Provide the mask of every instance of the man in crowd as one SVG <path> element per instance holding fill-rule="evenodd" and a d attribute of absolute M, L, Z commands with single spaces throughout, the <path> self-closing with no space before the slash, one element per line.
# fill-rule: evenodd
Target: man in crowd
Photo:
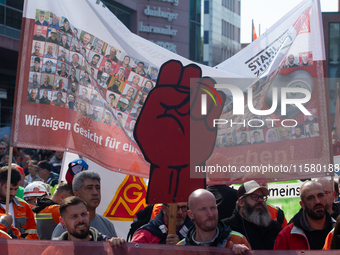
<path fill-rule="evenodd" d="M 39 102 L 37 94 L 37 89 L 33 88 L 33 90 L 32 88 L 27 99 L 27 102 L 37 103 Z"/>
<path fill-rule="evenodd" d="M 53 55 L 54 51 L 55 48 L 53 44 L 49 44 L 47 48 L 47 51 L 44 55 L 44 57 L 57 59 L 55 58 L 57 58 L 54 54 Z"/>
<path fill-rule="evenodd" d="M 73 196 L 72 185 L 66 182 L 62 182 L 64 183 L 59 184 L 56 189 L 53 195 L 50 199 L 46 197 L 37 197 L 37 204 L 32 210 L 36 215 L 35 217 L 37 225 L 37 229 L 38 235 L 40 240 L 51 240 L 52 233 L 55 228 L 59 222 L 59 216 L 60 218 L 59 209 L 59 205 L 66 197 Z"/>
<path fill-rule="evenodd" d="M 88 207 L 87 203 L 80 198 L 75 196 L 72 196 L 65 199 L 60 205 L 59 210 L 61 217 L 61 222 L 62 226 L 66 228 L 67 232 L 64 232 L 57 240 L 85 241 L 110 241 L 110 245 L 114 247 L 120 247 L 126 241 L 122 238 L 116 238 L 114 237 L 109 240 L 108 236 L 102 233 L 97 229 L 91 225 Z"/>
<path fill-rule="evenodd" d="M 40 58 L 39 57 L 35 57 L 34 61 L 34 65 L 30 67 L 30 71 L 39 72 L 41 72 L 40 62 Z"/>
<path fill-rule="evenodd" d="M 47 38 L 46 42 L 55 43 L 55 44 L 59 44 L 58 35 L 58 33 L 56 29 L 54 28 L 52 28 L 50 35 L 51 36 Z"/>
<path fill-rule="evenodd" d="M 247 134 L 244 132 L 242 132 L 240 136 L 241 140 L 242 141 L 238 144 L 239 146 L 242 145 L 240 146 L 245 145 L 250 145 L 251 143 L 247 140 L 248 138 L 247 139 Z"/>
<path fill-rule="evenodd" d="M 45 13 L 44 11 L 40 11 L 39 13 L 38 20 L 36 20 L 35 24 L 46 26 L 48 25 L 48 23 L 45 19 Z"/>
<path fill-rule="evenodd" d="M 48 97 L 48 91 L 46 90 L 43 91 L 43 96 L 39 99 L 39 103 L 42 104 L 50 105 L 51 102 L 49 98 Z"/>
<path fill-rule="evenodd" d="M 300 191 L 300 200 L 301 210 L 291 219 L 292 223 L 286 226 L 278 235 L 275 243 L 274 250 L 303 250 L 322 249 L 324 245 L 326 237 L 333 227 L 334 220 L 327 211 L 327 200 L 325 195 L 325 191 L 321 183 L 314 181 L 309 181 L 302 184 Z"/>
<path fill-rule="evenodd" d="M 62 151 L 56 151 L 54 154 L 54 155 L 49 162 L 52 166 L 52 171 L 58 174 L 60 173 L 60 171 L 61 167 L 64 154 L 64 152 Z"/>
<path fill-rule="evenodd" d="M 93 106 L 93 113 L 89 115 L 89 118 L 96 121 L 101 122 L 101 117 L 99 115 L 100 110 L 99 107 L 95 106 L 94 108 Z"/>
<path fill-rule="evenodd" d="M 113 47 L 111 47 L 110 50 L 110 54 L 106 55 L 106 57 L 113 61 L 118 62 L 118 58 L 116 56 L 117 52 L 115 48 Z"/>
<path fill-rule="evenodd" d="M 89 48 L 91 45 L 90 41 L 91 39 L 91 35 L 87 33 L 85 33 L 82 38 L 82 41 L 81 42 L 83 46 Z"/>
<path fill-rule="evenodd" d="M 45 41 L 47 39 L 40 33 L 42 32 L 42 28 L 41 26 L 37 26 L 36 29 L 36 33 L 33 37 L 33 40 Z"/>
<path fill-rule="evenodd" d="M 66 49 L 69 49 L 70 48 L 68 42 L 68 36 L 66 34 L 62 34 L 61 41 L 60 40 L 60 45 Z"/>
<path fill-rule="evenodd" d="M 19 230 L 22 238 L 31 239 L 38 239 L 36 224 L 32 210 L 28 204 L 23 200 L 16 197 L 16 193 L 18 189 L 21 176 L 19 171 L 16 167 L 11 167 L 11 174 L 9 203 L 9 211 L 13 218 L 13 226 Z M 6 196 L 7 184 L 8 166 L 0 168 L 0 215 L 6 215 Z M 2 222 L 4 228 L 0 228 L 7 233 L 11 227 L 8 223 L 7 225 L 6 222 Z"/>
<path fill-rule="evenodd" d="M 134 234 L 132 238 L 131 242 L 136 243 L 144 243 L 163 244 L 176 245 L 181 239 L 185 238 L 189 228 L 194 224 L 187 215 L 187 211 L 189 208 L 185 202 L 182 202 L 177 204 L 176 229 L 176 234 L 168 234 L 167 228 L 169 221 L 170 212 L 168 204 L 163 204 L 159 213 L 154 219 L 147 224 L 143 226 L 138 230 Z"/>
<path fill-rule="evenodd" d="M 298 65 L 293 62 L 295 62 L 295 58 L 293 54 L 290 54 L 288 57 L 288 65 L 287 63 L 286 68 L 294 67 L 298 67 Z"/>
<path fill-rule="evenodd" d="M 51 105 L 55 106 L 66 107 L 66 105 L 64 101 L 62 100 L 63 96 L 64 95 L 60 92 L 58 92 L 57 95 L 57 99 L 53 100 Z"/>
<path fill-rule="evenodd" d="M 58 58 L 58 60 L 68 63 L 68 56 L 66 56 L 66 50 L 63 48 L 59 49 L 61 50 L 61 54 Z"/>
<path fill-rule="evenodd" d="M 108 58 L 105 62 L 105 64 L 100 70 L 109 74 L 109 75 L 113 75 L 113 73 L 111 69 L 112 63 L 113 62 L 109 59 Z"/>
<path fill-rule="evenodd" d="M 74 53 L 72 56 L 72 62 L 70 63 L 72 66 L 72 67 L 80 69 L 81 67 L 79 63 L 79 58 L 78 54 Z"/>
<path fill-rule="evenodd" d="M 50 163 L 45 160 L 38 162 L 38 167 L 37 172 L 41 179 L 46 183 L 50 185 L 52 190 L 54 191 L 55 188 L 58 183 L 59 177 L 57 173 L 52 172 L 52 168 Z"/>
<path fill-rule="evenodd" d="M 280 132 L 280 141 L 289 140 L 290 138 L 288 129 L 285 127 L 281 127 Z"/>
<path fill-rule="evenodd" d="M 90 65 L 96 68 L 97 68 L 97 65 L 100 59 L 100 56 L 98 54 L 94 54 L 92 58 L 92 62 L 91 60 Z"/>
<path fill-rule="evenodd" d="M 261 139 L 261 135 L 259 131 L 254 131 L 253 134 L 254 138 L 254 142 L 251 144 L 260 144 L 265 142 L 263 141 L 265 140 Z"/>
<path fill-rule="evenodd" d="M 44 82 L 41 86 L 42 89 L 52 89 L 53 87 L 50 83 L 49 85 L 50 81 L 50 77 L 47 75 L 45 75 L 44 78 Z"/>
<path fill-rule="evenodd" d="M 125 97 L 128 99 L 133 100 L 134 100 L 134 98 L 135 90 L 131 87 L 127 90 L 126 94 L 121 95 Z"/>
<path fill-rule="evenodd" d="M 133 68 L 132 67 L 132 71 L 137 73 L 138 74 L 142 76 L 145 76 L 146 74 L 144 70 L 144 62 L 138 62 L 137 66 Z"/>
<path fill-rule="evenodd" d="M 295 129 L 295 132 L 292 137 L 294 138 L 292 139 L 305 138 L 305 136 L 302 131 L 302 127 L 300 126 L 295 126 L 294 131 Z"/>
<path fill-rule="evenodd" d="M 39 42 L 35 42 L 34 48 L 34 52 L 31 54 L 38 57 L 43 57 L 43 55 L 44 54 L 40 53 L 41 47 L 41 43 Z"/>
<path fill-rule="evenodd" d="M 115 229 L 112 223 L 106 218 L 96 213 L 96 209 L 99 205 L 101 200 L 101 190 L 100 177 L 97 172 L 89 171 L 82 171 L 74 176 L 72 184 L 73 191 L 74 195 L 82 199 L 86 202 L 90 220 L 90 226 L 95 228 L 101 233 L 108 236 L 109 238 L 113 237 L 117 237 Z M 59 223 L 53 232 L 52 238 L 58 237 L 65 231 L 60 223 Z"/>
<path fill-rule="evenodd" d="M 87 96 L 88 92 L 86 88 L 82 88 L 82 95 L 79 96 L 79 99 L 83 100 L 88 103 L 90 102 L 89 98 Z"/>
<path fill-rule="evenodd" d="M 236 204 L 236 208 L 230 218 L 223 220 L 225 224 L 230 226 L 233 230 L 245 235 L 250 245 L 253 250 L 272 250 L 276 239 L 276 237 L 282 228 L 279 223 L 271 219 L 266 203 L 267 197 L 269 193 L 268 189 L 259 185 L 258 183 L 253 180 L 241 185 L 237 192 L 238 200 Z"/>
<path fill-rule="evenodd" d="M 99 39 L 98 38 L 94 47 L 93 45 L 91 49 L 103 55 L 104 55 L 104 52 L 102 50 L 103 45 L 103 41 L 102 41 Z"/>
<path fill-rule="evenodd" d="M 117 79 L 115 80 L 114 81 L 113 85 L 108 88 L 109 90 L 114 92 L 118 94 L 122 94 L 121 93 L 119 90 L 119 86 L 120 88 L 121 82 Z"/>
<path fill-rule="evenodd" d="M 35 72 L 33 75 L 33 80 L 30 84 L 29 82 L 29 86 L 38 87 L 39 87 L 38 78 L 38 76 Z"/>
<path fill-rule="evenodd" d="M 248 241 L 243 235 L 234 231 L 228 226 L 227 226 L 218 220 L 218 211 L 214 195 L 209 191 L 202 189 L 198 189 L 191 193 L 189 197 L 189 205 L 190 209 L 187 213 L 194 223 L 194 227 L 190 229 L 185 239 L 180 242 L 181 245 L 213 246 L 230 248 L 235 254 L 241 254 L 250 248 Z"/>
<path fill-rule="evenodd" d="M 319 133 L 316 131 L 315 126 L 314 124 L 309 124 L 309 131 L 308 136 L 311 137 L 319 136 Z"/>
<path fill-rule="evenodd" d="M 52 23 L 49 24 L 49 26 L 58 30 L 59 30 L 59 22 L 57 17 L 56 14 L 52 13 L 50 15 L 52 18 Z"/>
<path fill-rule="evenodd" d="M 316 181 L 322 184 L 323 187 L 325 192 L 325 196 L 327 201 L 326 209 L 333 219 L 337 219 L 337 218 L 340 213 L 340 205 L 339 203 L 335 203 L 333 202 L 337 201 L 336 196 L 336 191 L 332 188 L 332 184 L 330 180 L 328 178 L 324 177 L 322 178 L 318 178 Z"/>

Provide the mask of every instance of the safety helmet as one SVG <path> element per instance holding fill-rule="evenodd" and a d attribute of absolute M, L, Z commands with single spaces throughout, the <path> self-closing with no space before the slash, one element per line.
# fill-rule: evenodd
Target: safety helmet
<path fill-rule="evenodd" d="M 38 183 L 34 182 L 29 184 L 25 187 L 23 196 L 24 198 L 29 197 L 38 197 L 46 195 L 48 195 L 46 188 L 42 185 Z"/>

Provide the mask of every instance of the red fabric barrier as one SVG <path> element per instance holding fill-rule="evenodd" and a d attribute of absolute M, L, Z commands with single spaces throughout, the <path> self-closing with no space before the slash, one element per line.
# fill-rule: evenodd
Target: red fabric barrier
<path fill-rule="evenodd" d="M 0 255 L 22 255 L 26 254 L 43 255 L 51 254 L 55 255 L 64 254 L 71 255 L 75 254 L 86 255 L 100 255 L 104 254 L 127 255 L 154 255 L 158 254 L 167 255 L 217 255 L 235 255 L 230 249 L 225 248 L 207 247 L 185 246 L 156 245 L 154 244 L 145 244 L 125 243 L 122 248 L 113 249 L 110 247 L 109 242 L 80 242 L 64 241 L 20 240 L 0 239 Z M 300 251 L 296 250 L 288 251 L 258 251 L 249 251 L 245 253 L 245 255 L 249 254 L 258 255 L 295 255 L 299 254 L 312 255 L 319 255 L 321 250 L 307 251 Z M 339 254 L 339 250 L 330 250 L 328 251 L 322 251 L 322 254 L 329 255 L 334 255 Z"/>

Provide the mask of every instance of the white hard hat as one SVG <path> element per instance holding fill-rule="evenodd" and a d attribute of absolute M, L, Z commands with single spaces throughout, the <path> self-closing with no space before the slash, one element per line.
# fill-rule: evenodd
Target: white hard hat
<path fill-rule="evenodd" d="M 34 182 L 29 184 L 25 187 L 23 197 L 38 197 L 46 195 L 48 195 L 46 188 L 42 185 L 38 183 Z"/>

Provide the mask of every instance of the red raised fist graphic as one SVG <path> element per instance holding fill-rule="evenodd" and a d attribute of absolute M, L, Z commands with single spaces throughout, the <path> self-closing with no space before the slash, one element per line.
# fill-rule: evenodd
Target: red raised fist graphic
<path fill-rule="evenodd" d="M 146 160 L 151 163 L 147 199 L 147 203 L 166 203 L 187 202 L 191 192 L 199 188 L 205 188 L 205 175 L 199 175 L 203 178 L 190 178 L 190 172 L 195 173 L 195 166 L 205 166 L 205 162 L 211 154 L 214 148 L 217 131 L 217 127 L 213 127 L 213 119 L 219 118 L 225 99 L 224 93 L 215 93 L 219 101 L 207 96 L 207 115 L 201 115 L 201 95 L 208 90 L 214 90 L 214 83 L 212 79 L 203 77 L 201 69 L 196 65 L 192 64 L 184 67 L 179 61 L 171 60 L 162 65 L 159 74 L 156 87 L 150 92 L 135 126 L 134 136 L 143 153 Z"/>

